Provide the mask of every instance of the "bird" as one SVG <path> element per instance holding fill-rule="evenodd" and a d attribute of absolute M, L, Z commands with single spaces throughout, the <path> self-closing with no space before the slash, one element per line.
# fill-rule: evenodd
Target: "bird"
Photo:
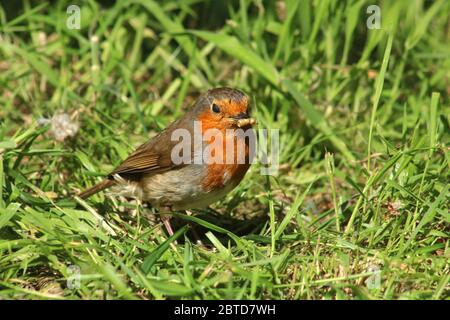
<path fill-rule="evenodd" d="M 99 183 L 78 194 L 80 198 L 85 199 L 107 188 L 111 188 L 112 193 L 131 198 L 136 198 L 159 210 L 161 219 L 169 235 L 174 235 L 169 221 L 171 212 L 205 208 L 221 199 L 238 185 L 244 177 L 255 157 L 255 134 L 253 128 L 257 121 L 250 116 L 249 97 L 243 92 L 237 89 L 225 87 L 211 89 L 202 94 L 182 117 L 170 124 L 162 131 L 141 145 Z"/>

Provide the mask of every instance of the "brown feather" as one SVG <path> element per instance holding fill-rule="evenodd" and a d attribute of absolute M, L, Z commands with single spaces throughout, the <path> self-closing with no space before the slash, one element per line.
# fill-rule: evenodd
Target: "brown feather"
<path fill-rule="evenodd" d="M 90 188 L 78 194 L 79 197 L 83 199 L 87 198 L 94 194 L 107 188 L 115 184 L 115 181 L 107 179 L 106 179 Z"/>
<path fill-rule="evenodd" d="M 143 150 L 142 152 L 136 153 L 131 155 L 110 174 L 112 175 L 116 174 L 133 173 L 140 173 L 150 171 L 159 168 L 158 161 L 159 155 L 150 154 L 150 152 Z"/>
<path fill-rule="evenodd" d="M 111 179 L 116 173 L 127 180 L 138 181 L 141 179 L 143 174 L 147 174 L 160 173 L 183 165 L 174 165 L 171 159 L 171 152 L 174 145 L 178 143 L 178 141 L 171 141 L 171 133 L 176 129 L 182 127 L 188 128 L 192 126 L 192 120 L 188 121 L 189 117 L 174 122 L 161 132 L 140 146 L 111 173 L 107 176 Z"/>

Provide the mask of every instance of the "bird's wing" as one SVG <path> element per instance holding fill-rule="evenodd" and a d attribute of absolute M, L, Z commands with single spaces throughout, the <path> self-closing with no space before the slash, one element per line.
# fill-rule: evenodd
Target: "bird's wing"
<path fill-rule="evenodd" d="M 153 171 L 158 170 L 163 168 L 159 162 L 160 155 L 154 154 L 148 151 L 144 150 L 140 152 L 136 152 L 132 154 L 117 167 L 110 175 L 119 174 L 119 175 L 123 174 L 144 173 Z"/>
<path fill-rule="evenodd" d="M 126 179 L 135 180 L 139 180 L 143 174 L 154 173 L 159 173 L 179 167 L 183 166 L 183 164 L 179 165 L 175 165 L 172 161 L 171 156 L 171 152 L 174 145 L 179 142 L 171 140 L 171 134 L 174 126 L 171 126 L 142 145 L 119 165 L 113 172 L 109 174 L 109 178 L 117 174 Z"/>

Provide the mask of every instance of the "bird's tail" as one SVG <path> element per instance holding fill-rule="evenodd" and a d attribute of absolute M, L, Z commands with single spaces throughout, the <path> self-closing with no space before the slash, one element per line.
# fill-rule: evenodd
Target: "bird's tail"
<path fill-rule="evenodd" d="M 105 180 L 84 191 L 77 195 L 81 198 L 83 199 L 87 198 L 96 193 L 110 187 L 115 184 L 115 181 L 107 179 L 105 179 Z"/>

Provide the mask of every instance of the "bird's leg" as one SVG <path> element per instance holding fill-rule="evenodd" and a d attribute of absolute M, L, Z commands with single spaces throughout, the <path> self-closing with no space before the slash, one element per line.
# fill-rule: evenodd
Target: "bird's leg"
<path fill-rule="evenodd" d="M 194 227 L 191 222 L 187 222 L 191 225 L 191 229 L 197 244 L 198 245 L 204 247 L 204 245 L 199 235 L 196 231 Z M 192 214 L 192 212 L 188 210 L 185 211 L 188 216 L 191 216 Z"/>
<path fill-rule="evenodd" d="M 164 207 L 160 209 L 160 218 L 166 229 L 170 237 L 171 236 L 174 234 L 174 233 L 170 223 L 171 215 L 167 212 L 171 212 L 171 208 L 169 207 Z"/>
<path fill-rule="evenodd" d="M 170 223 L 171 216 L 166 214 L 162 214 L 161 216 L 161 220 L 163 223 L 169 235 L 169 236 L 173 236 L 174 233 Z"/>

